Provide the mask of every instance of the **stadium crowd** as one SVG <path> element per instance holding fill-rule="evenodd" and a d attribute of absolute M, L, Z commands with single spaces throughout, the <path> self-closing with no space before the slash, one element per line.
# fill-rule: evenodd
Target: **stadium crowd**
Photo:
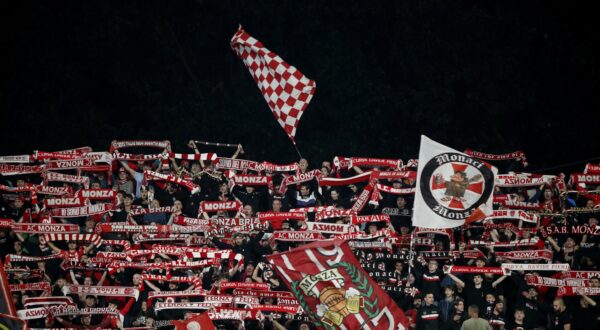
<path fill-rule="evenodd" d="M 351 245 L 364 270 L 404 309 L 412 329 L 600 329 L 600 233 L 598 227 L 600 198 L 593 180 L 585 184 L 559 176 L 522 174 L 526 182 L 497 184 L 494 193 L 494 216 L 452 229 L 413 228 L 411 219 L 415 180 L 416 162 L 391 166 L 342 158 L 311 164 L 305 158 L 288 165 L 243 165 L 241 145 L 230 158 L 217 158 L 208 153 L 218 148 L 189 142 L 190 154 L 174 154 L 165 149 L 154 157 L 148 157 L 148 145 L 123 145 L 138 153 L 124 154 L 117 147 L 85 164 L 69 167 L 68 161 L 86 158 L 90 150 L 48 153 L 47 158 L 32 156 L 30 172 L 17 170 L 18 165 L 1 164 L 0 253 L 18 315 L 32 328 L 114 329 L 118 328 L 147 329 L 173 327 L 172 320 L 185 320 L 207 310 L 221 315 L 213 318 L 217 329 L 315 329 L 311 320 L 298 307 L 298 303 L 265 257 L 307 243 L 288 233 L 304 233 L 314 221 L 346 225 Z M 361 208 L 355 209 L 367 182 L 349 179 L 377 170 L 409 174 L 378 181 L 377 190 Z M 502 172 L 517 176 L 526 171 L 522 158 L 494 162 Z M 322 230 L 317 239 L 334 237 L 339 234 Z M 225 306 L 239 312 L 226 316 Z M 278 294 L 259 294 L 275 290 Z M 325 184 L 337 181 L 350 184 Z"/>

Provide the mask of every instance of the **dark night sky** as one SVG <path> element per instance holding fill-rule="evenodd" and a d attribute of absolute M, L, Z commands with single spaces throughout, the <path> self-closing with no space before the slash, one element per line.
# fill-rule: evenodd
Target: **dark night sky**
<path fill-rule="evenodd" d="M 274 119 L 245 67 L 228 46 L 239 22 L 252 35 L 317 82 L 316 94 L 303 117 L 296 136 L 300 150 L 314 163 L 336 155 L 407 158 L 416 157 L 421 133 L 457 149 L 471 148 L 496 154 L 521 149 L 528 154 L 533 170 L 600 155 L 598 136 L 600 69 L 599 21 L 595 11 L 570 2 L 526 1 L 199 1 L 4 1 L 2 5 L 0 80 L 0 124 L 4 137 L 0 150 L 3 155 L 28 153 L 35 149 L 50 151 L 85 145 L 106 150 L 112 139 L 171 139 L 176 151 L 187 152 L 184 142 L 191 138 L 234 143 L 241 142 L 247 151 L 245 158 L 287 163 L 296 157 L 293 147 Z"/>

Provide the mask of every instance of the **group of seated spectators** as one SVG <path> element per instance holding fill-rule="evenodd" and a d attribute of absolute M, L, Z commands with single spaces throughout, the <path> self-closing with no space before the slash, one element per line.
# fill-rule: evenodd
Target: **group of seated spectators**
<path fill-rule="evenodd" d="M 157 308 L 158 303 L 208 302 L 206 295 L 154 296 L 150 293 L 205 290 L 211 296 L 232 296 L 231 289 L 221 290 L 221 284 L 229 282 L 266 283 L 274 291 L 290 291 L 264 257 L 274 253 L 287 251 L 306 243 L 273 239 L 273 231 L 303 231 L 307 222 L 314 221 L 314 214 L 308 213 L 305 220 L 291 219 L 282 221 L 276 228 L 269 225 L 252 229 L 220 227 L 215 230 L 163 235 L 134 232 L 102 232 L 97 229 L 103 224 L 122 224 L 163 227 L 181 226 L 180 218 L 204 220 L 241 218 L 254 220 L 259 212 L 282 212 L 319 206 L 346 210 L 352 208 L 367 183 L 361 182 L 344 186 L 321 186 L 317 178 L 281 189 L 287 174 L 309 173 L 314 168 L 320 170 L 320 177 L 345 178 L 373 170 L 400 170 L 370 166 L 340 169 L 330 161 L 312 164 L 306 159 L 299 159 L 296 171 L 288 173 L 255 173 L 269 176 L 273 185 L 238 185 L 231 179 L 236 171 L 219 169 L 215 160 L 178 160 L 172 157 L 167 164 L 160 160 L 112 160 L 111 172 L 76 170 L 62 172 L 89 177 L 89 189 L 114 190 L 113 208 L 106 212 L 78 217 L 55 217 L 43 199 L 57 196 L 38 194 L 36 201 L 29 192 L 4 190 L 0 199 L 0 217 L 19 223 L 52 223 L 78 225 L 81 234 L 98 234 L 102 240 L 100 244 L 81 240 L 48 240 L 40 233 L 15 232 L 10 226 L 0 227 L 0 254 L 9 283 L 14 289 L 23 284 L 48 282 L 50 290 L 13 290 L 12 299 L 17 311 L 29 309 L 25 303 L 35 297 L 69 297 L 78 308 L 111 308 L 116 314 L 49 315 L 25 320 L 30 328 L 121 329 L 169 329 L 171 320 L 186 320 L 204 310 Z M 597 229 L 600 210 L 595 186 L 558 188 L 550 181 L 537 186 L 497 187 L 494 194 L 522 202 L 526 214 L 535 216 L 534 222 L 514 219 L 478 222 L 444 231 L 421 230 L 412 226 L 413 194 L 380 192 L 378 200 L 370 202 L 360 211 L 361 215 L 388 214 L 390 220 L 356 225 L 356 230 L 373 235 L 372 242 L 390 238 L 375 235 L 386 228 L 396 239 L 387 250 L 356 247 L 355 253 L 367 272 L 405 312 L 410 321 L 409 329 L 600 329 L 600 233 Z M 294 315 L 264 311 L 259 318 L 240 320 L 213 320 L 217 329 L 315 329 L 313 323 L 301 313 Z M 166 267 L 160 266 L 185 259 L 173 253 L 130 253 L 151 250 L 157 245 L 176 247 L 204 247 L 222 251 L 228 250 L 244 259 L 226 258 L 204 267 Z M 41 173 L 0 176 L 0 184 L 14 188 L 41 185 L 68 187 L 74 196 L 85 187 L 80 184 L 44 181 Z M 498 269 L 505 263 L 540 264 L 569 264 L 569 270 L 514 270 L 501 274 L 494 271 L 472 271 L 474 267 Z M 73 293 L 67 289 L 72 285 L 98 287 L 135 287 L 140 296 Z M 213 212 L 200 208 L 204 201 L 239 201 L 240 209 Z M 152 171 L 189 181 L 199 188 L 192 191 L 172 180 L 149 179 L 143 171 Z M 112 266 L 105 260 L 125 251 L 128 261 L 149 265 L 145 268 Z M 415 187 L 415 178 L 388 180 L 386 185 L 399 189 Z M 519 159 L 502 163 L 512 172 L 525 171 Z M 281 298 L 257 297 L 259 305 L 281 305 Z M 539 278 L 570 284 L 566 291 L 559 285 L 534 283 Z M 532 257 L 516 257 L 509 252 L 544 251 Z M 349 216 L 326 220 L 338 223 L 349 223 Z M 450 267 L 467 266 L 467 272 L 453 272 Z M 518 209 L 498 202 L 494 209 Z M 199 155 L 198 146 L 191 140 L 189 146 Z M 20 261 L 17 256 L 42 258 Z M 243 308 L 243 304 L 232 302 L 227 306 Z M 231 159 L 240 157 L 239 147 Z M 161 212 L 134 212 L 143 209 Z M 107 201 L 89 200 L 93 204 Z M 571 230 L 585 227 L 592 230 Z M 578 278 L 565 276 L 570 272 Z"/>

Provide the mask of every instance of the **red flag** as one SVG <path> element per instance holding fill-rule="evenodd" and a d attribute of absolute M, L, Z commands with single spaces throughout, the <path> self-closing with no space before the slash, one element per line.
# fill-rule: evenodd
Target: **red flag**
<path fill-rule="evenodd" d="M 175 327 L 175 330 L 215 330 L 214 325 L 207 312 L 199 314 L 189 319 L 183 321 L 179 321 L 173 320 L 172 323 Z"/>
<path fill-rule="evenodd" d="M 327 240 L 305 245 L 288 252 L 267 256 L 281 277 L 291 289 L 301 305 L 317 326 L 323 327 L 327 330 L 334 329 L 394 330 L 408 328 L 408 321 L 403 312 L 396 304 L 363 270 L 345 241 L 337 240 Z"/>
<path fill-rule="evenodd" d="M 284 61 L 281 57 L 267 49 L 261 42 L 251 36 L 245 31 L 240 27 L 231 40 L 231 47 L 244 62 L 258 86 L 276 119 L 294 143 L 297 125 L 304 111 L 313 97 L 316 87 L 316 83 L 305 76 L 298 70 Z"/>

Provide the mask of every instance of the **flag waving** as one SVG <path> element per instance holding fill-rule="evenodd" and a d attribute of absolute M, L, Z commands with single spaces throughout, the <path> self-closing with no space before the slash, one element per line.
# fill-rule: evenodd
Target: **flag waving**
<path fill-rule="evenodd" d="M 495 168 L 484 162 L 438 143 L 425 136 L 421 136 L 421 140 L 414 207 L 413 224 L 418 227 L 433 228 L 451 228 L 482 219 L 493 213 L 492 207 L 494 186 Z"/>
<path fill-rule="evenodd" d="M 304 245 L 288 252 L 267 256 L 270 263 L 274 265 L 276 270 L 284 281 L 289 286 L 303 308 L 316 325 L 329 330 L 335 329 L 396 330 L 408 329 L 408 321 L 403 312 L 389 296 L 363 270 L 351 251 L 347 242 L 339 240 L 327 240 Z"/>
<path fill-rule="evenodd" d="M 316 83 L 305 76 L 298 70 L 284 61 L 281 57 L 264 47 L 262 43 L 248 34 L 240 27 L 231 40 L 231 47 L 243 61 L 253 77 L 277 121 L 282 127 L 291 140 L 295 141 L 296 128 L 303 113 L 315 93 Z"/>

